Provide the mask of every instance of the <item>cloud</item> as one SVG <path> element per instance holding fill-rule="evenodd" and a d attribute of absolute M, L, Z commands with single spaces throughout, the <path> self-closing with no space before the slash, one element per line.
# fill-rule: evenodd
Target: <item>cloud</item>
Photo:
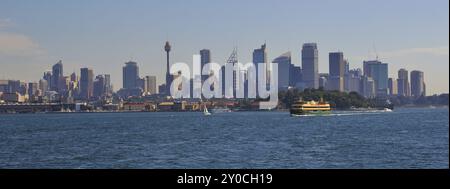
<path fill-rule="evenodd" d="M 12 24 L 11 19 L 8 18 L 4 19 L 0 18 L 0 29 L 5 28 L 12 26 Z"/>
<path fill-rule="evenodd" d="M 44 49 L 42 48 L 35 42 L 32 39 L 25 35 L 19 34 L 14 33 L 0 32 L 0 57 L 4 56 L 23 57 L 27 57 L 40 56 L 45 54 L 46 53 Z"/>
<path fill-rule="evenodd" d="M 422 48 L 416 48 L 404 49 L 393 51 L 387 52 L 383 52 L 377 53 L 380 55 L 384 57 L 390 58 L 393 57 L 400 57 L 414 55 L 420 54 L 425 55 L 444 56 L 449 56 L 449 46 L 440 46 L 442 47 Z"/>

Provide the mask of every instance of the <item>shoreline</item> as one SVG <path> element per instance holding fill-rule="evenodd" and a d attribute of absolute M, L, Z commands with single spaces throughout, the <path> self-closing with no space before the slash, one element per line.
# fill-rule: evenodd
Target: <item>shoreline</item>
<path fill-rule="evenodd" d="M 79 114 L 100 113 L 109 113 L 107 114 L 114 113 L 190 113 L 197 112 L 195 113 L 200 113 L 203 111 L 82 111 L 64 112 L 54 111 L 51 111 L 47 112 L 14 112 L 0 113 L 0 115 L 19 114 L 72 114 L 74 113 Z M 418 109 L 439 109 L 448 108 L 450 107 L 446 105 L 432 106 L 419 106 L 415 105 L 413 106 L 407 105 L 409 106 L 397 106 L 396 109 L 411 109 L 409 108 Z M 289 109 L 277 109 L 273 110 L 240 110 L 228 112 L 219 112 L 222 113 L 246 112 L 289 112 Z M 345 111 L 356 111 L 354 112 L 363 111 L 379 110 L 376 108 L 363 108 L 359 109 L 334 109 L 331 111 L 338 111 L 336 112 Z"/>

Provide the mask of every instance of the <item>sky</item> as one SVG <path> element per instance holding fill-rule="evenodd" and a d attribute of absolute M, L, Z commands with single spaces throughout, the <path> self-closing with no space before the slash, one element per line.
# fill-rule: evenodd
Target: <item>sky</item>
<path fill-rule="evenodd" d="M 397 78 L 397 69 L 420 70 L 424 72 L 428 95 L 449 92 L 449 0 L 344 0 L 340 1 L 330 0 L 203 0 L 41 0 L 0 0 L 0 79 L 14 79 L 26 81 L 38 81 L 47 70 L 59 60 L 63 61 L 65 76 L 75 72 L 79 74 L 80 67 L 91 67 L 95 74 L 111 74 L 115 91 L 122 87 L 122 68 L 125 62 L 132 60 L 137 62 L 140 68 L 140 76 L 155 75 L 159 84 L 164 82 L 165 68 L 165 53 L 163 48 L 165 41 L 169 40 L 172 46 L 171 63 L 178 62 L 192 63 L 192 54 L 198 54 L 200 49 L 206 48 L 211 50 L 212 61 L 224 64 L 235 46 L 238 50 L 238 60 L 243 63 L 251 62 L 252 51 L 266 42 L 269 61 L 290 50 L 293 63 L 300 66 L 301 48 L 303 43 L 314 42 L 318 44 L 319 56 L 319 72 L 324 73 L 328 72 L 328 52 L 342 51 L 350 63 L 350 68 L 362 68 L 362 61 L 376 58 L 389 64 L 389 77 Z"/>

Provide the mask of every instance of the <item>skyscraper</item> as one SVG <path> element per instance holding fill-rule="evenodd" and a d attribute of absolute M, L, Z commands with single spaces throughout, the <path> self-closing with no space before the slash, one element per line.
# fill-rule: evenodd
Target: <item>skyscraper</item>
<path fill-rule="evenodd" d="M 124 67 L 123 68 L 123 88 L 126 89 L 134 89 L 139 87 L 138 84 L 138 80 L 140 79 L 139 74 L 139 67 L 138 67 L 136 62 L 128 61 L 130 62 L 126 62 Z"/>
<path fill-rule="evenodd" d="M 410 86 L 408 76 L 408 71 L 405 69 L 400 69 L 398 72 L 397 86 L 398 90 L 398 95 L 403 96 L 410 96 Z"/>
<path fill-rule="evenodd" d="M 105 95 L 107 96 L 111 96 L 113 92 L 112 84 L 111 82 L 111 78 L 110 74 L 106 74 L 104 75 L 105 87 Z"/>
<path fill-rule="evenodd" d="M 93 96 L 99 98 L 97 97 L 101 97 L 105 95 L 105 79 L 103 75 L 97 75 L 93 84 Z"/>
<path fill-rule="evenodd" d="M 397 83 L 393 78 L 389 78 L 388 81 L 389 95 L 396 95 L 398 94 Z"/>
<path fill-rule="evenodd" d="M 414 70 L 415 71 L 411 71 L 411 95 L 415 97 L 425 96 L 426 95 L 425 92 L 424 73 L 422 71 Z"/>
<path fill-rule="evenodd" d="M 146 76 L 147 84 L 147 92 L 149 92 L 151 94 L 156 94 L 156 76 Z"/>
<path fill-rule="evenodd" d="M 278 64 L 278 86 L 279 90 L 287 90 L 290 84 L 291 64 L 291 52 L 286 52 L 273 60 L 272 62 Z"/>
<path fill-rule="evenodd" d="M 329 72 L 328 85 L 327 83 L 328 89 L 333 90 L 344 91 L 344 83 L 345 63 L 344 56 L 342 52 L 333 52 L 329 53 Z"/>
<path fill-rule="evenodd" d="M 88 99 L 93 96 L 93 84 L 94 74 L 92 69 L 86 68 L 81 68 L 80 71 L 80 76 L 81 74 L 80 81 L 80 92 L 81 98 L 86 99 Z"/>
<path fill-rule="evenodd" d="M 256 80 L 256 86 L 260 85 L 259 82 L 263 82 L 264 84 L 265 87 L 267 82 L 265 81 L 259 81 L 258 77 L 259 75 L 259 70 L 258 66 L 259 64 L 263 64 L 265 69 L 267 64 L 267 58 L 266 45 L 265 43 L 260 47 L 262 48 L 254 49 L 253 54 L 253 65 L 254 63 L 256 74 L 255 72 Z M 258 91 L 258 87 L 256 87 L 256 96 L 260 95 L 259 94 Z"/>
<path fill-rule="evenodd" d="M 374 61 L 364 61 L 363 64 L 364 73 L 366 77 L 369 77 L 373 79 L 375 86 L 375 92 L 376 96 L 386 96 L 388 93 L 388 65 L 387 63 L 383 63 L 377 60 L 372 60 Z"/>
<path fill-rule="evenodd" d="M 319 83 L 318 58 L 318 53 L 317 44 L 315 43 L 305 43 L 302 48 L 302 69 L 303 67 L 302 74 L 303 78 L 302 79 L 305 84 L 305 87 L 310 88 L 317 88 L 319 87 Z"/>
<path fill-rule="evenodd" d="M 31 83 L 28 83 L 28 94 L 30 98 L 33 96 L 39 94 L 37 93 L 38 91 L 38 83 L 33 82 L 29 82 Z"/>
<path fill-rule="evenodd" d="M 200 56 L 201 70 L 203 70 L 204 66 L 209 63 L 211 62 L 211 57 L 210 50 L 208 49 L 203 49 L 201 50 L 200 51 Z M 208 77 L 208 75 L 202 75 L 201 78 L 201 82 L 203 85 L 203 83 Z"/>
<path fill-rule="evenodd" d="M 55 91 L 59 91 L 59 89 L 58 87 L 60 86 L 59 82 L 63 76 L 63 65 L 61 60 L 60 60 L 54 65 L 53 65 L 52 69 L 51 86 L 51 90 Z"/>
<path fill-rule="evenodd" d="M 169 41 L 166 41 L 164 49 L 166 52 L 167 59 L 166 66 L 166 84 L 165 86 L 166 88 L 164 92 L 168 95 L 170 94 L 170 87 L 172 82 L 172 78 L 173 78 L 171 74 L 170 73 L 170 67 L 169 58 L 170 58 L 169 54 L 171 50 L 171 45 L 170 47 Z M 159 91 L 160 93 L 162 92 L 160 91 Z"/>

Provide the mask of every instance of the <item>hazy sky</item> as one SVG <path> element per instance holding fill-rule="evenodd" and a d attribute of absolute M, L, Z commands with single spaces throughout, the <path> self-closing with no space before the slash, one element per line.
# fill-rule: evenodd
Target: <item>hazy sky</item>
<path fill-rule="evenodd" d="M 191 63 L 193 54 L 204 48 L 211 49 L 212 58 L 215 62 L 224 63 L 232 51 L 234 45 L 238 47 L 239 62 L 251 62 L 251 51 L 267 41 L 268 55 L 270 61 L 287 51 L 292 51 L 293 64 L 300 65 L 300 52 L 302 44 L 306 42 L 317 42 L 319 50 L 319 72 L 328 72 L 328 53 L 332 51 L 343 51 L 345 57 L 349 60 L 351 68 L 362 67 L 362 61 L 375 58 L 375 50 L 381 61 L 389 63 L 390 77 L 397 78 L 397 69 L 402 68 L 424 71 L 428 94 L 449 92 L 449 0 L 443 0 L 317 0 L 188 0 L 62 0 L 0 0 L 0 79 L 18 79 L 28 81 L 38 81 L 44 72 L 60 59 L 63 60 L 65 75 L 79 71 L 79 67 L 92 67 L 95 74 L 111 74 L 115 89 L 122 87 L 122 67 L 127 60 L 137 61 L 140 67 L 140 75 L 156 75 L 158 84 L 164 82 L 165 60 L 163 46 L 166 39 L 172 43 L 172 62 L 184 62 Z"/>

